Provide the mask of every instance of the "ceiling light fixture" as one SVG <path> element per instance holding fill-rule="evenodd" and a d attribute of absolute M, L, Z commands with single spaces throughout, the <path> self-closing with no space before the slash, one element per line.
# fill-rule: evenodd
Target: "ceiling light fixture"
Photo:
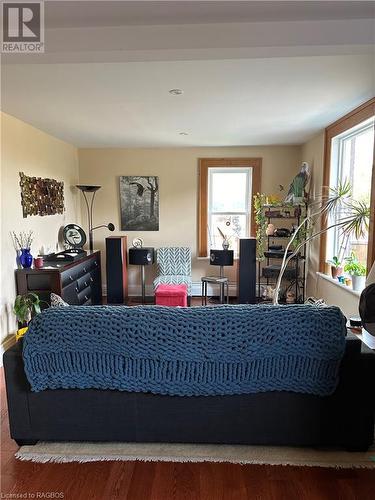
<path fill-rule="evenodd" d="M 181 95 L 185 92 L 182 89 L 176 88 L 174 89 L 169 90 L 169 93 L 172 95 Z"/>
<path fill-rule="evenodd" d="M 190 135 L 186 132 L 179 132 L 179 135 L 182 136 L 187 136 Z"/>

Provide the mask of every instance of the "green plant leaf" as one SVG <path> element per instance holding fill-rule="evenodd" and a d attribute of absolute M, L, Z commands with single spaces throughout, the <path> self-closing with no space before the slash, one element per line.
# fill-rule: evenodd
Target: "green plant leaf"
<path fill-rule="evenodd" d="M 40 304 L 34 304 L 33 307 L 36 314 L 37 314 L 41 313 L 41 309 L 39 305 Z"/>
<path fill-rule="evenodd" d="M 40 301 L 39 296 L 33 292 L 29 292 L 28 296 L 30 299 L 32 303 L 39 303 Z"/>

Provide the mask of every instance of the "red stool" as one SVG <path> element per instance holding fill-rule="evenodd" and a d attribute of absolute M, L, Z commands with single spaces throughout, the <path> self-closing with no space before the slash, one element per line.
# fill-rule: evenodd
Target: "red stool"
<path fill-rule="evenodd" d="M 183 284 L 161 284 L 156 288 L 155 295 L 156 305 L 173 306 L 180 306 L 187 307 L 187 285 Z"/>

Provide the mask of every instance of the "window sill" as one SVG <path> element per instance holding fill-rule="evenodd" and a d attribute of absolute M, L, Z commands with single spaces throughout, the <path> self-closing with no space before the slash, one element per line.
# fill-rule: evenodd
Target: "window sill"
<path fill-rule="evenodd" d="M 316 272 L 316 275 L 321 278 L 329 282 L 343 290 L 353 295 L 358 298 L 360 297 L 361 293 L 360 291 L 356 291 L 344 284 L 339 283 L 339 281 L 334 279 L 328 275 L 325 274 L 320 272 Z"/>

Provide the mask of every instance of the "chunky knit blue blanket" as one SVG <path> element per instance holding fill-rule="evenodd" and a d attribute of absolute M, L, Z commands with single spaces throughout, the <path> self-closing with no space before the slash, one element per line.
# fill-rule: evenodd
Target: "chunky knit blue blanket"
<path fill-rule="evenodd" d="M 239 394 L 272 391 L 291 391 L 325 396 L 333 392 L 337 383 L 339 366 L 345 347 L 345 319 L 337 307 L 318 307 L 310 305 L 274 306 L 228 305 L 230 306 L 181 308 L 153 306 L 128 307 L 102 306 L 50 308 L 34 318 L 25 337 L 23 352 L 25 370 L 33 391 L 61 388 L 84 388 L 112 389 L 184 396 Z"/>

